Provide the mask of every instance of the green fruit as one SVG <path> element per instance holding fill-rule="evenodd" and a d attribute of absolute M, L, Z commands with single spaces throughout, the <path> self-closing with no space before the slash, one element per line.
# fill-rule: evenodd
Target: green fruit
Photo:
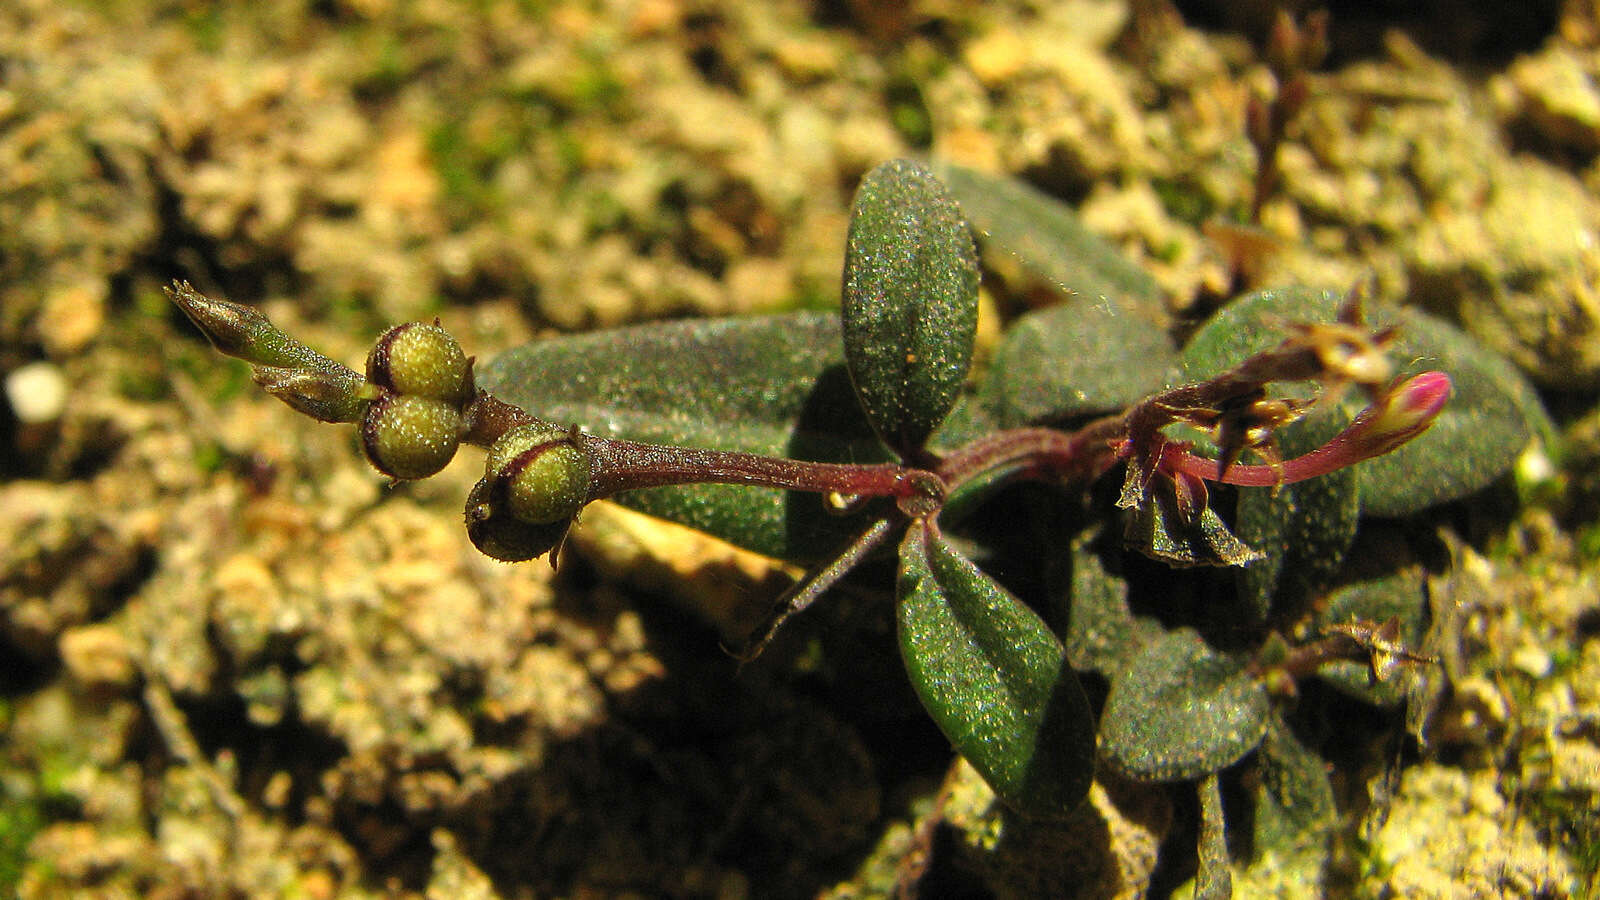
<path fill-rule="evenodd" d="M 379 338 L 368 358 L 367 380 L 400 394 L 444 401 L 459 408 L 469 401 L 474 390 L 470 362 L 455 339 L 438 325 L 408 323 L 391 328 Z"/>
<path fill-rule="evenodd" d="M 440 471 L 453 457 L 458 447 L 462 423 L 461 415 L 454 407 L 440 400 L 414 396 L 399 396 L 388 394 L 371 403 L 363 420 L 362 433 L 364 450 L 374 466 L 387 475 L 404 480 L 426 478 Z"/>
<path fill-rule="evenodd" d="M 488 478 L 476 483 L 466 502 L 465 519 L 469 537 L 478 550 L 491 558 L 505 562 L 519 562 L 529 560 L 554 550 L 561 542 L 571 523 L 570 519 L 540 524 L 526 522 L 514 516 L 501 504 L 493 502 L 494 491 Z"/>
<path fill-rule="evenodd" d="M 486 479 L 490 481 L 508 512 L 525 523 L 542 524 L 570 520 L 587 501 L 592 468 L 588 454 L 574 433 L 551 424 L 529 424 L 510 429 L 493 445 L 486 461 Z"/>

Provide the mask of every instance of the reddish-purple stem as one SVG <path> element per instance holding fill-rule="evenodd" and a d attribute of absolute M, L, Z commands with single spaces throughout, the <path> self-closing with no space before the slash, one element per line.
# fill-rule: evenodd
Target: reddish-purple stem
<path fill-rule="evenodd" d="M 934 490 L 942 497 L 943 485 L 932 473 L 892 463 L 858 465 L 802 461 L 734 451 L 660 445 L 586 435 L 583 440 L 592 453 L 594 474 L 589 495 L 595 500 L 624 490 L 694 483 L 718 483 L 751 485 L 854 496 L 911 497 Z"/>

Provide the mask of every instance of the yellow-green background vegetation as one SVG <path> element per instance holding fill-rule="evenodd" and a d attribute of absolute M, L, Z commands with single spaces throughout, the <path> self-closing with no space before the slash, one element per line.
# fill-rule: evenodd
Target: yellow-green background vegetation
<path fill-rule="evenodd" d="M 883 604 L 831 601 L 765 660 L 741 670 L 720 650 L 785 582 L 781 567 L 605 507 L 586 514 L 564 568 L 495 565 L 472 551 L 458 517 L 477 459 L 458 460 L 436 481 L 391 489 L 364 466 L 349 434 L 306 422 L 252 388 L 243 366 L 218 359 L 159 293 L 169 278 L 264 309 L 288 330 L 352 365 L 384 324 L 436 316 L 480 356 L 539 336 L 668 316 L 743 313 L 836 303 L 850 192 L 876 162 L 917 152 L 1024 177 L 1079 206 L 1086 223 L 1152 269 L 1179 316 L 1226 289 L 1234 271 L 1201 226 L 1248 210 L 1255 163 L 1242 126 L 1246 98 L 1271 86 L 1261 55 L 1270 3 L 1172 6 L 1160 0 L 722 2 L 718 0 L 258 0 L 254 2 L 13 0 L 0 6 L 0 377 L 0 891 L 37 897 L 877 896 L 923 852 L 936 884 L 1009 896 L 1138 896 L 1175 817 L 1165 789 L 1105 782 L 1074 828 L 1007 835 L 971 774 L 954 774 L 942 831 L 927 817 L 950 757 L 908 697 Z M 1519 469 L 1520 511 L 1500 516 L 1457 510 L 1444 520 L 1467 541 L 1441 591 L 1461 608 L 1454 685 L 1429 754 L 1408 764 L 1335 861 L 1337 890 L 1365 897 L 1594 896 L 1600 864 L 1600 479 L 1600 202 L 1600 15 L 1590 1 L 1559 4 L 1436 2 L 1394 18 L 1333 6 L 1333 53 L 1282 153 L 1283 185 L 1261 217 L 1280 247 L 1249 274 L 1253 283 L 1344 287 L 1371 272 L 1380 302 L 1414 302 L 1452 318 L 1524 369 L 1546 393 L 1566 443 Z M 1243 896 L 1303 895 L 1267 861 L 1240 879 Z M 997 293 L 985 314 L 1000 318 L 1042 298 Z M 1381 771 L 1348 772 L 1353 797 Z M 816 641 L 830 627 L 857 641 Z"/>

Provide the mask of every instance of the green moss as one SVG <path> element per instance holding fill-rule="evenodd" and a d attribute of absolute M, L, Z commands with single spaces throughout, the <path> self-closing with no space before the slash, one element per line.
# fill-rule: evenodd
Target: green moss
<path fill-rule="evenodd" d="M 0 769 L 0 896 L 15 896 L 15 890 L 30 861 L 29 846 L 35 836 L 53 820 L 81 814 L 76 797 L 66 789 L 69 780 L 79 769 L 81 762 L 68 747 L 60 745 L 33 746 L 29 753 L 33 760 L 22 762 L 19 766 Z M 0 734 L 9 732 L 14 710 L 8 700 L 0 703 Z"/>
<path fill-rule="evenodd" d="M 228 459 L 228 455 L 220 445 L 212 442 L 204 442 L 197 445 L 194 454 L 193 462 L 196 469 L 207 475 L 215 474 L 223 468 Z"/>
<path fill-rule="evenodd" d="M 9 790 L 0 789 L 0 797 L 5 798 L 0 804 L 0 895 L 13 896 L 28 859 L 28 846 L 34 836 L 44 826 L 45 818 L 37 802 L 31 798 L 21 799 L 12 797 Z"/>
<path fill-rule="evenodd" d="M 1600 560 L 1600 521 L 1589 525 L 1577 533 L 1577 549 L 1584 560 L 1589 561 Z"/>
<path fill-rule="evenodd" d="M 1525 812 L 1544 834 L 1548 835 L 1567 852 L 1582 884 L 1593 885 L 1600 879 L 1600 807 L 1596 806 L 1594 796 L 1584 791 L 1545 790 L 1528 792 L 1524 797 Z"/>
<path fill-rule="evenodd" d="M 1197 226 L 1215 216 L 1218 210 L 1217 206 L 1199 185 L 1184 180 L 1156 178 L 1152 180 L 1151 185 L 1164 209 L 1176 219 Z"/>
<path fill-rule="evenodd" d="M 486 190 L 484 174 L 472 158 L 462 121 L 447 119 L 434 126 L 428 137 L 428 150 L 440 179 L 444 195 L 454 202 L 475 206 Z"/>
<path fill-rule="evenodd" d="M 581 54 L 583 65 L 574 71 L 567 85 L 567 95 L 577 111 L 594 110 L 613 110 L 625 99 L 626 91 L 625 86 L 610 65 L 610 50 L 591 45 L 582 49 Z"/>
<path fill-rule="evenodd" d="M 117 393 L 128 400 L 145 403 L 159 402 L 171 396 L 171 375 L 168 369 L 167 351 L 159 338 L 136 327 L 118 323 L 111 326 L 113 333 L 128 334 L 127 353 L 120 360 L 115 372 L 114 381 Z M 201 361 L 202 352 L 209 353 L 209 348 L 200 346 L 194 354 L 185 354 L 188 365 L 182 366 L 201 384 L 215 380 L 215 364 L 208 367 Z"/>
<path fill-rule="evenodd" d="M 227 25 L 227 5 L 204 3 L 202 4 L 187 4 L 182 8 L 181 19 L 186 30 L 199 49 L 207 53 L 217 52 L 221 47 L 223 38 Z"/>
<path fill-rule="evenodd" d="M 924 101 L 920 88 L 912 81 L 903 81 L 889 85 L 887 92 L 891 123 L 911 147 L 924 150 L 931 146 L 933 135 L 932 119 Z"/>
<path fill-rule="evenodd" d="M 360 88 L 373 93 L 388 93 L 398 90 L 411 76 L 414 68 L 401 35 L 392 32 L 384 31 L 369 35 L 375 44 L 367 70 L 357 81 Z"/>

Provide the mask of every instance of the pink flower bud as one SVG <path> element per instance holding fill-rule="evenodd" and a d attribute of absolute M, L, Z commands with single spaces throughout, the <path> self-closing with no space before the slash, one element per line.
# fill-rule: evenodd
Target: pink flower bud
<path fill-rule="evenodd" d="M 1452 382 L 1443 372 L 1431 371 L 1417 375 L 1386 390 L 1343 431 L 1315 450 L 1275 466 L 1232 465 L 1224 469 L 1217 461 L 1196 457 L 1185 451 L 1168 463 L 1169 467 L 1191 473 L 1201 478 L 1244 486 L 1269 486 L 1289 484 L 1319 476 L 1392 451 L 1419 435 L 1432 425 L 1452 393 Z"/>
<path fill-rule="evenodd" d="M 1392 388 L 1371 407 L 1351 428 L 1365 425 L 1360 441 L 1380 447 L 1370 455 L 1385 453 L 1419 434 L 1430 426 L 1451 395 L 1454 388 L 1447 374 L 1432 370 L 1415 376 Z"/>

